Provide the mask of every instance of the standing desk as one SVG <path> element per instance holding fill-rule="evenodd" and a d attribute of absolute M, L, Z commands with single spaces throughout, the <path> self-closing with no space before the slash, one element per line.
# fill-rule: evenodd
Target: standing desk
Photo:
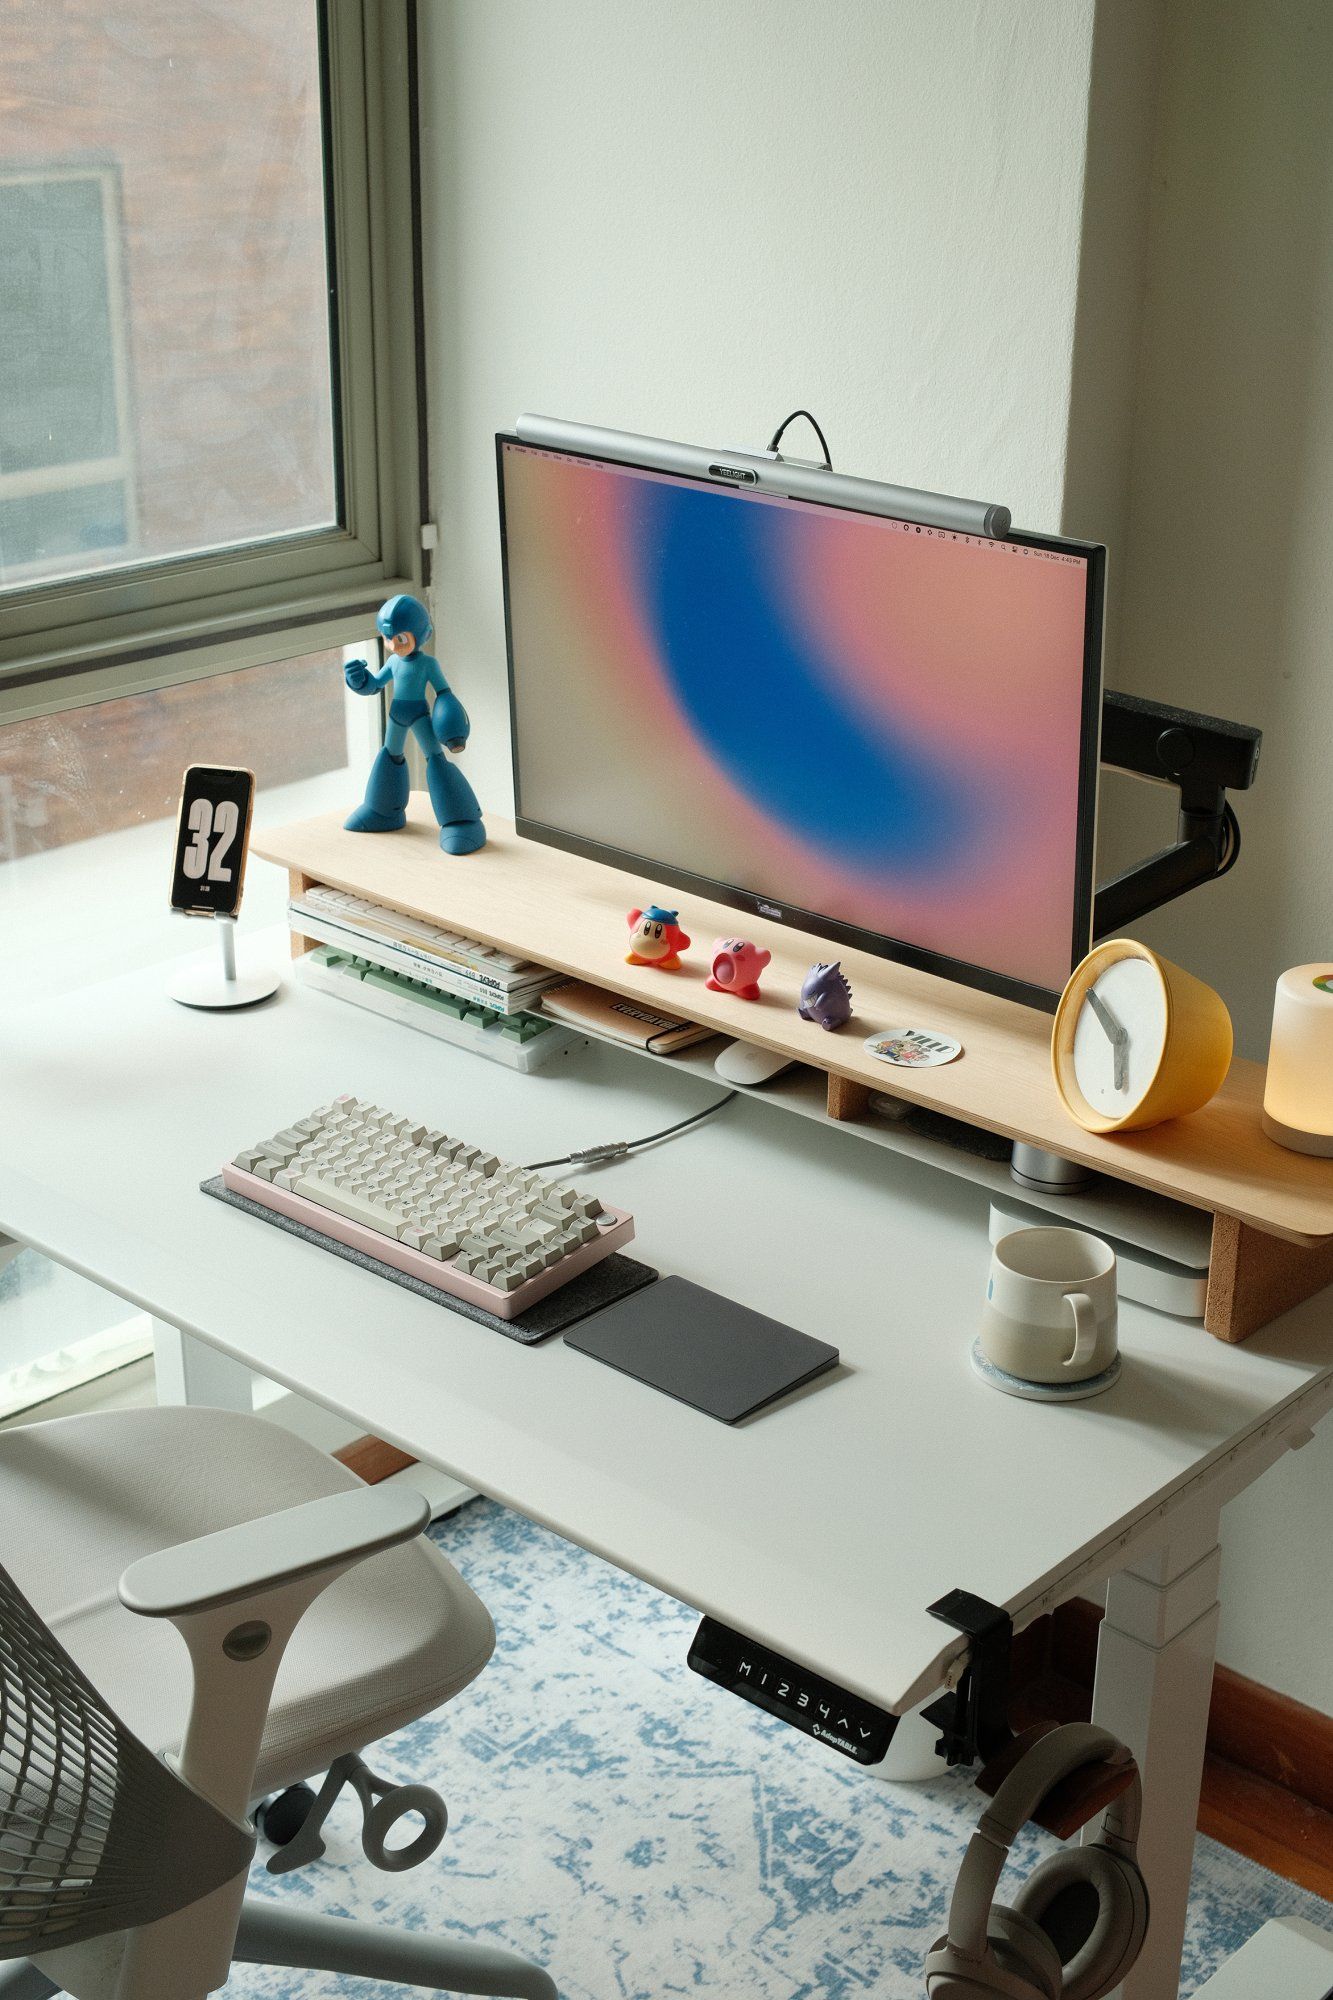
<path fill-rule="evenodd" d="M 1122 1304 L 1123 1378 L 1100 1400 L 1056 1409 L 1001 1397 L 971 1376 L 967 1357 L 989 1253 L 984 1189 L 745 1098 L 681 1138 L 574 1177 L 638 1216 L 637 1254 L 841 1345 L 841 1368 L 745 1426 L 730 1430 L 553 1341 L 528 1349 L 200 1193 L 198 1184 L 241 1147 L 347 1089 L 526 1161 L 652 1130 L 703 1105 L 721 1086 L 595 1046 L 552 1071 L 526 1077 L 290 982 L 270 1006 L 217 1016 L 173 1007 L 157 967 L 0 1020 L 0 1230 L 127 1298 L 187 1338 L 284 1384 L 868 1699 L 904 1713 L 957 1673 L 964 1644 L 925 1609 L 953 1586 L 976 1592 L 1025 1624 L 1089 1584 L 1111 1578 L 1095 1691 L 1096 1716 L 1135 1747 L 1145 1780 L 1144 1861 L 1155 1905 L 1149 1948 L 1122 1990 L 1126 2000 L 1171 2000 L 1177 1985 L 1216 1630 L 1219 1508 L 1312 1427 L 1333 1402 L 1333 1320 L 1314 1298 L 1237 1348 L 1211 1341 L 1195 1325 Z"/>

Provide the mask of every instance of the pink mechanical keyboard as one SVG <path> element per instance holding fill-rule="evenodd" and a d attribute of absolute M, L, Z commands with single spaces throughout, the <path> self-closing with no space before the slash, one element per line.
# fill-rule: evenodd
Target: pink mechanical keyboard
<path fill-rule="evenodd" d="M 352 1097 L 344 1096 L 237 1154 L 221 1171 L 227 1188 L 508 1321 L 531 1306 L 633 1238 L 633 1216 L 435 1129 Z"/>

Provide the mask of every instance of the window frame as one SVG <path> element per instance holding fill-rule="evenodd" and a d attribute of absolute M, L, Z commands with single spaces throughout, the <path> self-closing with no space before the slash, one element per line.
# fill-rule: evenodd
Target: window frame
<path fill-rule="evenodd" d="M 331 324 L 339 484 L 345 525 L 192 555 L 86 573 L 0 593 L 0 723 L 306 654 L 362 635 L 384 595 L 428 582 L 422 548 L 425 478 L 415 0 L 314 0 L 323 11 L 326 179 L 333 306 Z M 403 310 L 404 285 L 389 275 L 410 271 L 412 311 Z"/>

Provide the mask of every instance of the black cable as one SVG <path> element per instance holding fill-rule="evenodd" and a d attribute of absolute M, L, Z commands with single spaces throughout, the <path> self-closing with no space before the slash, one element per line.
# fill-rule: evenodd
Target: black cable
<path fill-rule="evenodd" d="M 735 1100 L 739 1093 L 733 1089 L 702 1110 L 665 1128 L 632 1141 L 619 1141 L 577 1150 L 561 1157 L 528 1164 L 526 1171 L 534 1171 L 566 1164 L 600 1162 L 620 1157 L 686 1129 L 713 1115 Z"/>
<path fill-rule="evenodd" d="M 826 469 L 832 470 L 831 456 L 827 442 L 821 427 L 811 412 L 803 407 L 790 413 L 776 429 L 767 448 L 769 452 L 777 452 L 782 437 L 786 430 L 797 418 L 804 417 L 814 430 L 824 454 L 824 462 Z"/>

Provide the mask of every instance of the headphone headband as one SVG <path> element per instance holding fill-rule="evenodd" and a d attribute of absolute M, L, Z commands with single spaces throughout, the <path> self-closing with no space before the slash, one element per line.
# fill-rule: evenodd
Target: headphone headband
<path fill-rule="evenodd" d="M 969 1843 L 950 1903 L 947 1943 L 959 1952 L 980 1961 L 986 1952 L 988 1918 L 1002 1870 L 1015 1837 L 1056 1783 L 1092 1761 L 1135 1764 L 1130 1752 L 1110 1733 L 1092 1724 L 1076 1723 L 1055 1729 L 1033 1746 L 1003 1782 Z M 1128 1791 L 1107 1810 L 1102 1842 L 1133 1861 L 1142 1805 L 1141 1779 L 1134 1765 L 1134 1781 Z"/>

